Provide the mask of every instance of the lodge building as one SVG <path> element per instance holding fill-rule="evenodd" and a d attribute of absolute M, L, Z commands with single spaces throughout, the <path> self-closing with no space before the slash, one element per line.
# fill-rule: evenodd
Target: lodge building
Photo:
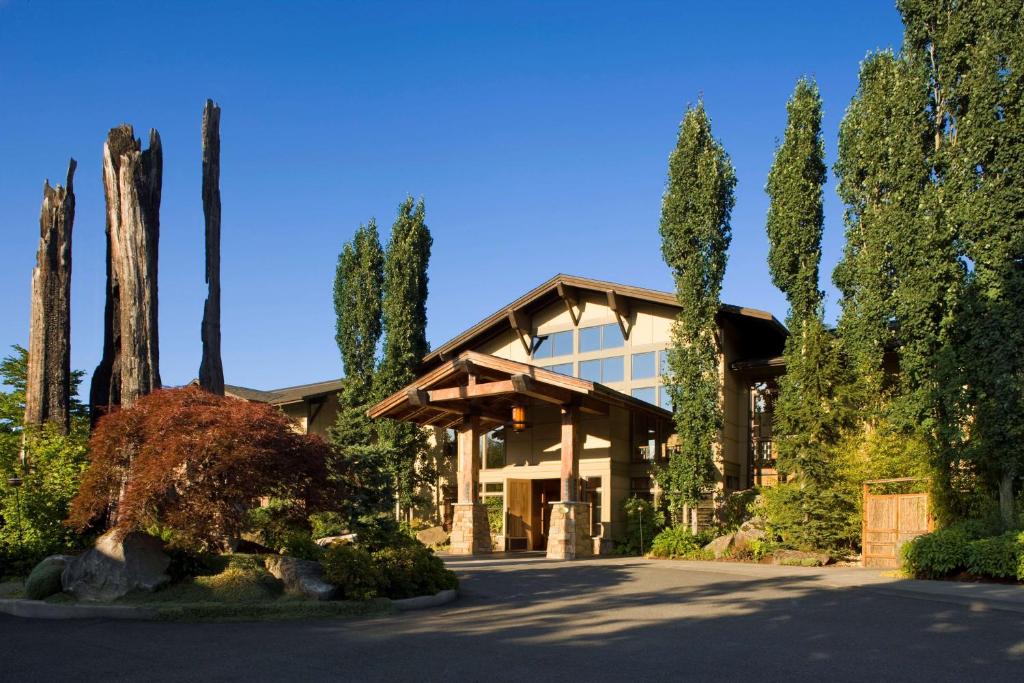
<path fill-rule="evenodd" d="M 559 274 L 426 355 L 418 379 L 370 409 L 369 416 L 411 422 L 433 431 L 436 443 L 455 442 L 454 486 L 439 486 L 438 504 L 450 510 L 451 553 L 470 554 L 502 550 L 545 550 L 549 557 L 569 559 L 605 552 L 625 531 L 623 503 L 630 496 L 653 497 L 652 465 L 668 456 L 674 440 L 670 401 L 664 380 L 672 323 L 680 308 L 672 293 Z M 717 316 L 724 426 L 715 453 L 717 492 L 724 493 L 774 481 L 770 425 L 775 378 L 783 372 L 782 355 L 787 331 L 770 313 L 725 304 Z M 488 502 L 503 512 L 500 534 L 488 518 Z"/>

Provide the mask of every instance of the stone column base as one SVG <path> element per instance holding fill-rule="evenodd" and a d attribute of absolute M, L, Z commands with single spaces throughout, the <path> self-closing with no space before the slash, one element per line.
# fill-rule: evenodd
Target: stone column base
<path fill-rule="evenodd" d="M 492 547 L 487 509 L 484 503 L 458 503 L 454 505 L 454 509 L 449 552 L 454 555 L 469 555 L 492 552 Z"/>
<path fill-rule="evenodd" d="M 554 502 L 551 509 L 547 548 L 547 558 L 569 560 L 593 556 L 593 543 L 591 533 L 591 507 L 589 503 L 575 502 Z"/>

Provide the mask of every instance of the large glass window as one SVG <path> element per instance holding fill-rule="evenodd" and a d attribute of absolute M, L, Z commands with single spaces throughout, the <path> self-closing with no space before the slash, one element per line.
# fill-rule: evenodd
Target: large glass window
<path fill-rule="evenodd" d="M 553 364 L 555 365 L 544 366 L 544 369 L 561 374 L 569 376 L 573 376 L 573 363 L 569 362 L 570 363 Z"/>
<path fill-rule="evenodd" d="M 534 344 L 533 358 L 547 358 L 573 354 L 573 332 L 569 330 L 535 337 Z"/>
<path fill-rule="evenodd" d="M 668 360 L 668 350 L 663 350 L 658 352 L 659 360 L 659 374 L 664 377 L 666 377 L 670 375 Z"/>
<path fill-rule="evenodd" d="M 632 354 L 631 361 L 631 378 L 635 380 L 651 378 L 655 377 L 655 352 L 649 352 Z"/>
<path fill-rule="evenodd" d="M 619 348 L 623 346 L 625 341 L 620 327 L 615 323 L 590 327 L 580 328 L 580 352 L 583 353 L 607 349 Z"/>
<path fill-rule="evenodd" d="M 483 436 L 484 466 L 487 469 L 500 468 L 506 466 L 506 436 L 504 427 L 500 427 L 487 433 Z"/>
<path fill-rule="evenodd" d="M 624 381 L 624 359 L 621 355 L 615 357 L 605 358 L 582 361 L 579 364 L 579 377 L 593 382 L 606 383 Z"/>
<path fill-rule="evenodd" d="M 657 405 L 657 389 L 654 387 L 644 387 L 642 388 L 636 388 L 631 391 L 633 397 L 651 404 L 653 405 Z"/>

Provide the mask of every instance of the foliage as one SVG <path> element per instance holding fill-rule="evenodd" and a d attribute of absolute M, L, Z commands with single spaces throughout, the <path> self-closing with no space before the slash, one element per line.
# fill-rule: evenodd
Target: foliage
<path fill-rule="evenodd" d="M 381 574 L 380 592 L 385 596 L 394 599 L 408 598 L 423 595 L 432 595 L 442 590 L 457 588 L 457 580 L 454 573 L 446 568 L 442 560 L 435 555 L 432 550 L 417 542 L 406 546 L 384 548 L 373 553 L 373 558 Z"/>
<path fill-rule="evenodd" d="M 952 526 L 920 536 L 904 544 L 901 550 L 903 565 L 908 572 L 919 578 L 934 579 L 945 577 L 963 570 L 968 561 L 970 537 L 963 528 Z"/>
<path fill-rule="evenodd" d="M 212 395 L 195 387 L 158 391 L 139 399 L 136 403 L 101 419 L 90 441 L 91 462 L 70 511 L 69 524 L 81 530 L 108 514 L 113 528 L 125 533 L 157 523 L 174 530 L 181 545 L 199 549 L 224 547 L 229 538 L 237 538 L 244 528 L 245 512 L 257 497 L 268 496 L 295 501 L 304 506 L 307 514 L 329 506 L 345 493 L 326 483 L 327 445 L 317 437 L 297 434 L 283 414 L 272 406 Z"/>
<path fill-rule="evenodd" d="M 330 583 L 338 587 L 343 598 L 353 600 L 368 600 L 378 596 L 382 580 L 381 573 L 370 552 L 363 548 L 350 544 L 339 544 L 327 548 L 321 561 L 324 571 L 324 577 Z"/>
<path fill-rule="evenodd" d="M 653 540 L 663 525 L 663 518 L 649 501 L 633 496 L 624 501 L 623 508 L 626 518 L 626 528 L 624 540 L 616 547 L 616 553 L 630 555 L 642 554 L 650 548 Z"/>
<path fill-rule="evenodd" d="M 336 476 L 350 481 L 350 495 L 347 501 L 346 517 L 350 519 L 369 512 L 390 509 L 392 493 L 388 487 L 380 452 L 376 445 L 375 429 L 365 411 L 374 403 L 374 378 L 377 349 L 382 330 L 383 256 L 375 221 L 371 220 L 368 225 L 361 225 L 350 242 L 345 244 L 338 260 L 334 288 L 334 303 L 336 315 L 336 339 L 345 369 L 345 381 L 338 397 L 338 416 L 330 434 L 334 454 L 328 470 L 340 469 Z M 340 462 L 334 468 L 334 458 Z"/>
<path fill-rule="evenodd" d="M 655 536 L 650 547 L 650 555 L 658 558 L 708 559 L 708 552 L 703 549 L 705 539 L 692 533 L 689 525 L 678 525 L 670 527 L 666 527 Z"/>
<path fill-rule="evenodd" d="M 260 544 L 277 552 L 295 535 L 300 534 L 311 535 L 304 506 L 297 502 L 274 498 L 265 504 L 248 510 L 245 516 L 245 529 L 255 534 L 257 540 Z M 174 544 L 169 538 L 167 542 Z"/>
<path fill-rule="evenodd" d="M 329 511 L 316 513 L 309 516 L 309 520 L 311 527 L 311 538 L 316 539 L 341 535 L 348 532 L 348 526 L 343 517 L 339 513 Z"/>
<path fill-rule="evenodd" d="M 966 571 L 973 575 L 997 578 L 1010 578 L 1024 580 L 1024 532 L 1010 531 L 997 536 L 972 540 L 969 546 L 966 561 Z"/>
<path fill-rule="evenodd" d="M 64 568 L 63 564 L 50 562 L 45 564 L 38 564 L 30 573 L 25 582 L 25 594 L 28 599 L 40 600 L 62 591 L 62 575 Z"/>
<path fill-rule="evenodd" d="M 731 236 L 730 217 L 734 202 L 735 173 L 726 152 L 713 136 L 703 103 L 699 102 L 696 107 L 688 108 L 681 125 L 676 147 L 670 156 L 667 187 L 663 197 L 660 229 L 663 257 L 673 274 L 677 299 L 681 308 L 672 329 L 672 343 L 668 353 L 669 375 L 668 386 L 674 407 L 678 447 L 672 451 L 668 462 L 656 475 L 667 496 L 670 513 L 677 516 L 685 505 L 695 506 L 710 489 L 714 481 L 714 449 L 722 424 L 718 369 L 718 347 L 716 318 L 720 305 L 720 293 Z"/>
<path fill-rule="evenodd" d="M 812 485 L 787 483 L 764 489 L 762 502 L 766 524 L 766 531 L 771 539 L 778 539 L 782 547 L 807 551 L 815 550 L 844 551 L 857 546 L 861 531 L 859 518 L 855 512 L 857 508 L 856 493 L 846 488 L 838 487 L 820 489 Z"/>
<path fill-rule="evenodd" d="M 760 489 L 746 489 L 748 490 L 725 493 L 716 501 L 715 516 L 715 525 L 720 535 L 738 530 L 743 523 L 756 515 L 757 509 L 757 499 L 760 494 Z"/>
<path fill-rule="evenodd" d="M 88 425 L 87 411 L 76 401 L 72 401 L 72 419 L 70 433 L 65 435 L 54 424 L 24 428 L 24 394 L 26 383 L 27 351 L 15 345 L 13 354 L 0 361 L 0 382 L 11 387 L 11 391 L 0 393 L 0 575 L 28 573 L 44 556 L 72 551 L 83 541 L 62 524 L 71 500 L 77 492 L 87 460 Z M 76 393 L 83 373 L 72 372 L 72 394 Z M 8 478 L 15 476 L 23 481 L 17 489 L 8 484 Z M 23 438 L 28 468 L 22 465 L 20 455 Z"/>
<path fill-rule="evenodd" d="M 487 509 L 489 526 L 492 537 L 504 533 L 504 499 L 500 496 L 488 496 L 483 499 Z"/>
<path fill-rule="evenodd" d="M 426 304 L 428 293 L 428 268 L 432 239 L 425 222 L 425 209 L 423 201 L 416 202 L 409 196 L 399 207 L 398 216 L 393 226 L 385 255 L 382 317 L 385 336 L 381 360 L 376 377 L 376 396 L 381 398 L 401 389 L 414 380 L 421 360 L 430 351 L 426 337 Z M 380 452 L 385 459 L 387 472 L 391 479 L 394 492 L 402 509 L 411 509 L 419 481 L 431 479 L 431 473 L 416 467 L 418 457 L 427 449 L 424 431 L 414 424 L 382 419 L 377 425 Z"/>
<path fill-rule="evenodd" d="M 353 529 L 356 534 L 358 544 L 369 551 L 374 552 L 391 547 L 402 547 L 419 543 L 411 529 L 406 525 L 399 522 L 392 516 L 385 513 L 363 516 L 357 520 Z"/>
<path fill-rule="evenodd" d="M 778 547 L 775 541 L 767 538 L 749 540 L 748 546 L 750 557 L 753 561 L 758 562 L 770 556 L 776 551 Z"/>

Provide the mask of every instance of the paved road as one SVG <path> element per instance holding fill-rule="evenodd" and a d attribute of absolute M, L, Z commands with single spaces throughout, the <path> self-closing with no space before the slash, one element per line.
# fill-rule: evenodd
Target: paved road
<path fill-rule="evenodd" d="M 1024 614 L 888 592 L 844 578 L 855 574 L 790 571 L 640 560 L 633 557 L 561 564 L 534 558 L 505 558 L 450 561 L 463 578 L 463 597 L 447 608 L 372 619 L 238 624 L 189 624 L 87 621 L 33 621 L 0 615 L 0 681 L 57 680 L 387 680 L 508 681 L 563 680 L 857 680 L 1024 680 Z"/>

